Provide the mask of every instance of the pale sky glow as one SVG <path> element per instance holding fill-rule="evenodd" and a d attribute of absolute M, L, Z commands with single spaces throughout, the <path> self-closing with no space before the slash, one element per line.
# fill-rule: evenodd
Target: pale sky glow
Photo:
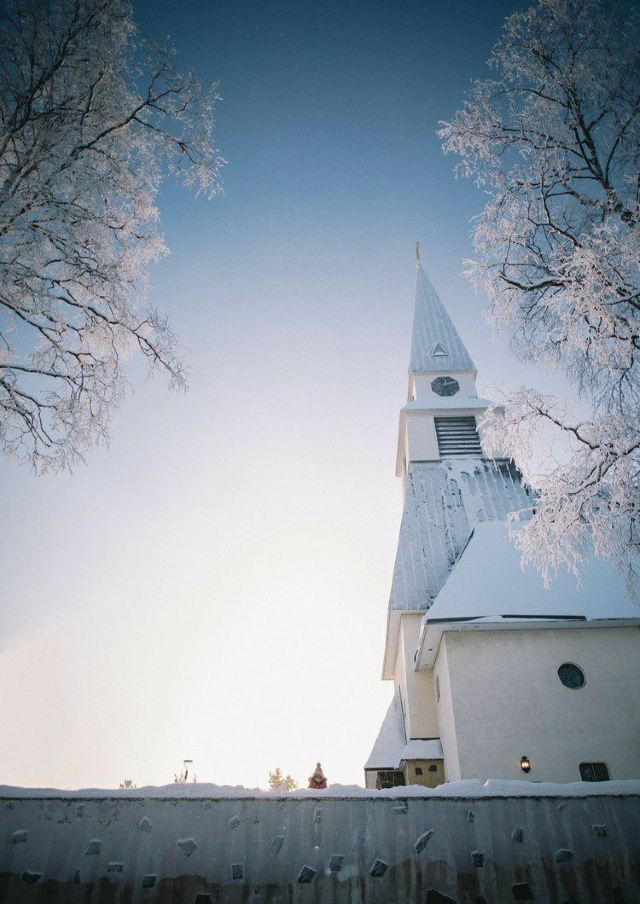
<path fill-rule="evenodd" d="M 454 114 L 471 79 L 485 74 L 484 61 L 513 2 L 393 3 L 140 1 L 135 10 L 142 31 L 174 37 L 183 66 L 192 66 L 202 80 L 219 78 L 224 101 L 218 116 L 218 144 L 227 161 L 224 197 L 206 203 L 167 184 L 159 202 L 170 255 L 152 270 L 153 300 L 171 319 L 189 352 L 191 376 L 188 395 L 169 394 L 161 377 L 148 381 L 139 363 L 131 368 L 135 392 L 114 416 L 110 449 L 96 449 L 74 473 L 36 478 L 11 461 L 0 462 L 3 520 L 0 644 L 0 682 L 3 698 L 0 774 L 6 784 L 66 787 L 110 787 L 129 777 L 139 785 L 170 782 L 185 757 L 192 757 L 200 780 L 262 787 L 276 765 L 304 784 L 320 759 L 330 782 L 363 783 L 362 769 L 391 696 L 391 684 L 380 681 L 387 604 L 401 512 L 401 486 L 394 474 L 397 413 L 405 400 L 415 273 L 412 245 L 420 238 L 426 269 L 454 319 L 479 370 L 479 389 L 494 382 L 553 384 L 517 363 L 483 323 L 482 305 L 462 276 L 462 260 L 471 254 L 468 220 L 482 208 L 483 196 L 472 184 L 456 180 L 434 134 L 439 121 Z"/>

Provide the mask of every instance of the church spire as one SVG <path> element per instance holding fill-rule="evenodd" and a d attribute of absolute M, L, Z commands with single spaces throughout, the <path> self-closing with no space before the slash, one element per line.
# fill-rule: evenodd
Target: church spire
<path fill-rule="evenodd" d="M 409 369 L 411 373 L 452 371 L 459 372 L 469 371 L 475 373 L 476 368 L 461 338 L 436 292 L 424 271 L 420 257 L 419 243 L 416 243 L 416 258 L 417 274 L 411 356 Z"/>

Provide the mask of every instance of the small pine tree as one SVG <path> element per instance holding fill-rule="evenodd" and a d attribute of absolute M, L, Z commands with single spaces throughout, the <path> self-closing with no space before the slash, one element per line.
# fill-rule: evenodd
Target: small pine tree
<path fill-rule="evenodd" d="M 270 772 L 268 782 L 270 791 L 288 792 L 297 789 L 298 785 L 295 779 L 290 775 L 283 776 L 281 769 L 277 767 L 274 772 Z"/>

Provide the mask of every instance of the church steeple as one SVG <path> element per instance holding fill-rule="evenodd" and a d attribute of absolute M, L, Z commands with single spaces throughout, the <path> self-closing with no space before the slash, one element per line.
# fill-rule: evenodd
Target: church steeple
<path fill-rule="evenodd" d="M 417 272 L 414 316 L 410 362 L 409 369 L 411 373 L 454 371 L 459 372 L 476 372 L 475 366 L 461 338 L 424 270 L 420 258 L 418 244 L 416 258 Z"/>
<path fill-rule="evenodd" d="M 407 478 L 412 461 L 436 461 L 455 456 L 482 458 L 482 451 L 476 419 L 488 406 L 489 402 L 478 398 L 475 382 L 477 371 L 464 343 L 424 270 L 418 244 L 416 250 L 417 271 L 414 316 L 408 386 L 408 404 L 401 410 L 398 446 L 397 473 Z"/>
<path fill-rule="evenodd" d="M 422 267 L 418 247 L 415 261 L 418 267 L 408 401 L 400 411 L 396 473 L 403 478 L 403 512 L 388 608 L 383 677 L 394 682 L 394 698 L 364 771 L 368 789 L 415 783 L 433 787 L 445 781 L 496 775 L 496 762 L 503 776 L 515 777 L 527 757 L 522 757 L 521 737 L 537 738 L 529 714 L 519 701 L 541 674 L 540 663 L 551 649 L 557 664 L 547 669 L 552 683 L 554 668 L 581 646 L 586 662 L 600 641 L 586 637 L 606 624 L 603 634 L 611 634 L 612 620 L 593 620 L 579 600 L 574 578 L 564 587 L 545 590 L 538 576 L 523 573 L 517 552 L 508 541 L 506 521 L 512 514 L 525 519 L 536 502 L 513 462 L 494 448 L 482 449 L 483 414 L 492 403 L 476 395 L 474 363 Z M 591 741 L 582 719 L 575 722 L 573 751 L 561 781 L 572 781 Z M 537 747 L 538 778 L 560 775 L 556 745 L 546 743 L 547 731 Z M 551 683 L 544 701 L 560 735 L 567 723 L 571 701 L 556 703 Z M 492 716 L 496 694 L 512 703 L 509 719 L 499 724 Z M 592 599 L 605 600 L 610 615 L 615 583 L 599 584 Z M 615 717 L 608 732 L 618 740 Z M 621 586 L 617 599 L 629 610 Z M 605 747 L 599 746 L 598 759 L 605 760 Z M 631 745 L 622 739 L 620 750 Z"/>
<path fill-rule="evenodd" d="M 417 271 L 414 320 L 409 378 L 409 399 L 400 411 L 396 474 L 403 478 L 404 508 L 389 604 L 389 616 L 385 654 L 384 677 L 393 678 L 399 650 L 408 650 L 405 642 L 399 647 L 401 615 L 426 612 L 441 589 L 455 563 L 463 551 L 476 524 L 504 520 L 510 512 L 526 506 L 529 500 L 513 464 L 499 455 L 492 461 L 484 455 L 478 424 L 492 402 L 478 396 L 476 388 L 476 368 L 458 332 L 425 272 L 416 248 Z M 438 734 L 432 723 L 411 728 L 412 714 L 410 703 L 406 712 L 408 737 L 432 737 Z M 414 663 L 408 656 L 411 672 Z"/>

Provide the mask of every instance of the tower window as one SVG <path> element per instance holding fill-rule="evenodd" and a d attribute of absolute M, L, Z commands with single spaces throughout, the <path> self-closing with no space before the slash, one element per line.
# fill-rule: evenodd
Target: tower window
<path fill-rule="evenodd" d="M 608 781 L 610 777 L 608 768 L 605 763 L 580 763 L 579 767 L 581 778 L 584 781 L 596 782 L 603 781 Z"/>
<path fill-rule="evenodd" d="M 480 456 L 482 452 L 476 428 L 475 417 L 434 417 L 440 457 L 463 456 Z"/>
<path fill-rule="evenodd" d="M 431 387 L 434 393 L 440 396 L 447 397 L 455 395 L 459 391 L 460 387 L 458 382 L 454 378 L 446 376 L 441 376 L 434 379 L 431 383 Z"/>
<path fill-rule="evenodd" d="M 585 684 L 585 675 L 579 667 L 571 663 L 563 663 L 558 670 L 558 675 L 563 685 L 569 688 L 574 689 L 582 688 Z"/>

